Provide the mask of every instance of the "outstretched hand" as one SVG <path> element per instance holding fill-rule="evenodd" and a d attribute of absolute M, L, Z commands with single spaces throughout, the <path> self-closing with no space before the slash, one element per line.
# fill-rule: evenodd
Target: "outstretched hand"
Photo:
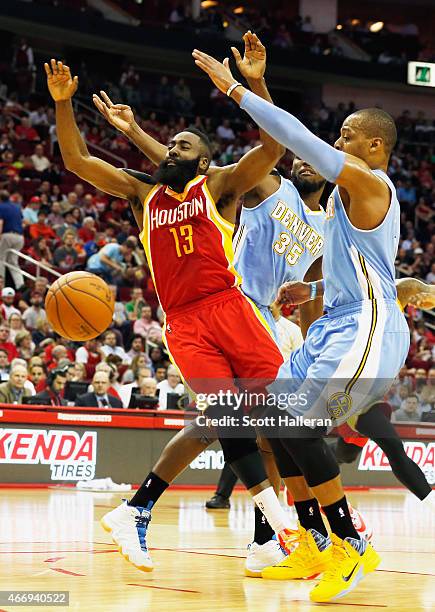
<path fill-rule="evenodd" d="M 46 62 L 44 66 L 47 76 L 47 82 L 49 91 L 52 97 L 55 102 L 65 101 L 71 99 L 78 87 L 78 76 L 71 77 L 70 68 L 62 62 L 51 58 L 50 65 Z"/>
<path fill-rule="evenodd" d="M 229 59 L 225 58 L 222 63 L 210 56 L 196 49 L 192 53 L 196 65 L 208 74 L 208 75 L 218 89 L 224 93 L 226 93 L 229 87 L 233 84 L 237 82 L 233 76 L 229 68 Z"/>
<path fill-rule="evenodd" d="M 266 65 L 266 49 L 259 39 L 258 36 L 250 31 L 249 31 L 242 36 L 245 44 L 244 54 L 243 58 L 236 47 L 231 47 L 237 66 L 242 76 L 248 80 L 256 80 L 260 79 L 264 76 Z"/>
<path fill-rule="evenodd" d="M 114 104 L 105 91 L 100 91 L 101 99 L 97 94 L 93 94 L 93 102 L 96 107 L 109 123 L 122 132 L 127 132 L 131 127 L 135 121 L 133 112 L 130 106 L 123 104 Z"/>

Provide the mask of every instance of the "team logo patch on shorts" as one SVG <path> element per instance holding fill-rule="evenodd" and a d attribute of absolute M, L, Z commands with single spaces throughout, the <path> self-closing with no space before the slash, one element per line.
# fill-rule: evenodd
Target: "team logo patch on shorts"
<path fill-rule="evenodd" d="M 352 397 L 348 394 L 344 392 L 336 392 L 330 396 L 327 402 L 327 411 L 331 419 L 336 420 L 346 415 L 350 410 L 352 406 Z"/>

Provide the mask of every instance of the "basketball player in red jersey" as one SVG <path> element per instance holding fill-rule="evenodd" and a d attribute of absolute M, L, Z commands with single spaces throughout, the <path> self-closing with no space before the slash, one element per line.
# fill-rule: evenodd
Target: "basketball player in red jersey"
<path fill-rule="evenodd" d="M 236 391 L 234 379 L 273 381 L 282 362 L 281 353 L 260 319 L 255 309 L 238 288 L 239 278 L 232 265 L 232 237 L 237 201 L 241 195 L 255 186 L 270 173 L 283 153 L 283 149 L 268 137 L 257 147 L 248 152 L 237 164 L 216 170 L 209 176 L 205 176 L 211 160 L 210 145 L 206 136 L 192 128 L 176 135 L 169 144 L 166 156 L 153 177 L 132 171 L 124 171 L 90 155 L 75 122 L 71 101 L 78 85 L 77 77 L 72 78 L 69 67 L 51 59 L 51 66 L 45 64 L 49 90 L 56 103 L 56 122 L 59 145 L 66 168 L 101 190 L 130 201 L 137 222 L 142 231 L 140 237 L 146 253 L 160 303 L 166 315 L 165 338 L 172 359 L 195 392 Z M 145 540 L 151 507 L 168 484 L 152 471 L 131 501 L 120 506 L 105 517 L 106 525 L 125 556 L 140 569 L 150 571 L 152 567 Z M 251 438 L 238 439 L 220 438 L 225 457 L 253 496 L 271 488 L 253 434 Z M 257 358 L 260 349 L 262 358 Z"/>

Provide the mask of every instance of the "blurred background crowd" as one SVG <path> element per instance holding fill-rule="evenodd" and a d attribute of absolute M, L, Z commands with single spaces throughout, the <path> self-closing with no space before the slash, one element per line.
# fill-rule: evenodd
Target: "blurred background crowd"
<path fill-rule="evenodd" d="M 100 406 L 129 407 L 133 392 L 151 398 L 159 394 L 158 408 L 167 409 L 167 393 L 183 398 L 184 388 L 161 343 L 162 316 L 129 203 L 97 191 L 64 170 L 57 145 L 54 110 L 46 95 L 42 64 L 48 57 L 27 39 L 4 32 L 8 56 L 0 65 L 0 347 L 0 379 L 6 383 L 13 372 L 14 380 L 24 376 L 18 395 L 0 385 L 0 401 L 15 400 L 40 392 L 52 403 L 67 401 L 62 394 L 66 381 L 84 383 L 71 401 L 82 402 L 88 383 L 104 392 L 84 399 Z M 213 145 L 213 164 L 232 164 L 258 142 L 258 130 L 231 101 L 202 80 L 138 68 L 126 57 L 112 67 L 108 60 L 101 71 L 84 56 L 72 51 L 66 58 L 80 77 L 80 94 L 75 107 L 79 128 L 92 152 L 113 164 L 153 173 L 153 167 L 123 135 L 114 131 L 91 107 L 90 94 L 104 88 L 113 100 L 131 104 L 143 129 L 162 143 L 190 124 L 208 133 Z M 433 51 L 417 24 L 371 26 L 376 22 L 348 17 L 338 24 L 333 36 L 315 33 L 310 17 L 286 16 L 285 3 L 274 3 L 275 10 L 269 11 L 233 6 L 228 3 L 202 2 L 198 17 L 191 17 L 191 3 L 141 2 L 117 2 L 137 27 L 152 22 L 171 31 L 202 30 L 221 38 L 234 22 L 254 29 L 268 45 L 282 49 L 299 48 L 309 54 L 344 56 L 347 47 L 340 42 L 343 34 L 370 57 L 364 61 L 401 64 L 411 58 L 434 59 Z M 434 166 L 435 122 L 422 111 L 405 109 L 396 116 L 399 138 L 388 172 L 396 186 L 402 209 L 400 246 L 396 263 L 398 276 L 414 276 L 435 284 L 435 199 Z M 101 275 L 109 284 L 117 301 L 112 326 L 102 337 L 81 346 L 56 336 L 45 318 L 44 301 L 47 286 L 55 279 L 49 269 L 62 273 L 85 269 Z M 415 309 L 407 311 L 412 344 L 407 363 L 389 399 L 395 420 L 435 421 L 434 320 Z M 356 107 L 351 99 L 327 106 L 320 98 L 317 103 L 298 107 L 298 117 L 317 134 L 332 143 L 345 116 Z M 91 2 L 62 0 L 38 0 L 35 4 L 62 10 L 79 11 L 89 19 L 101 17 Z M 292 159 L 289 153 L 280 161 L 280 171 L 289 177 Z M 288 312 L 288 318 L 297 323 L 297 310 Z M 29 257 L 17 259 L 16 250 Z"/>

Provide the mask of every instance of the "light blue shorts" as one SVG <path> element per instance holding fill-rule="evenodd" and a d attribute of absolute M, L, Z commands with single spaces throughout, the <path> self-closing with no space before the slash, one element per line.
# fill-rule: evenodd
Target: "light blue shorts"
<path fill-rule="evenodd" d="M 363 413 L 375 402 L 382 400 L 407 358 L 409 347 L 409 331 L 404 315 L 395 301 L 366 300 L 334 308 L 311 325 L 303 345 L 292 353 L 288 361 L 281 366 L 277 380 L 267 389 L 276 396 L 280 409 L 286 410 L 293 416 L 301 416 L 305 419 L 326 419 L 333 422 L 326 426 L 330 429 L 345 422 L 351 417 Z M 287 394 L 296 394 L 298 398 L 287 399 Z"/>
<path fill-rule="evenodd" d="M 262 305 L 256 304 L 257 307 L 269 326 L 272 333 L 272 336 L 276 343 L 278 343 L 278 337 L 276 325 L 276 322 L 269 307 L 264 306 Z"/>

